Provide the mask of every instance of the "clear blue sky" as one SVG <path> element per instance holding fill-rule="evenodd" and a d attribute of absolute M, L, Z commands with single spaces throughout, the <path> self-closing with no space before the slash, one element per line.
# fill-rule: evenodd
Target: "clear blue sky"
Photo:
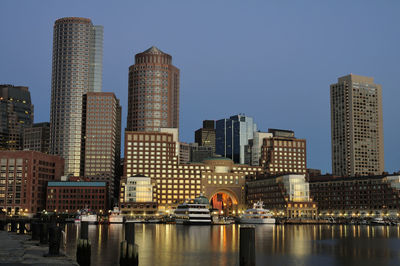
<path fill-rule="evenodd" d="M 75 16 L 91 18 L 93 23 L 104 26 L 104 48 L 103 91 L 115 92 L 123 107 L 123 129 L 126 125 L 128 67 L 133 63 L 134 55 L 154 45 L 173 56 L 173 62 L 181 71 L 180 140 L 193 143 L 195 129 L 200 128 L 203 119 L 220 119 L 239 113 L 254 117 L 260 129 L 279 128 L 294 130 L 298 138 L 307 138 L 308 154 L 308 167 L 331 172 L 329 85 L 336 82 L 337 77 L 351 73 L 373 77 L 383 88 L 383 104 L 385 147 L 385 169 L 390 172 L 400 169 L 400 143 L 399 139 L 400 123 L 400 1 L 353 0 L 315 1 L 266 0 L 260 1 L 214 1 L 169 0 L 165 1 L 56 1 L 36 1 L 0 0 L 0 82 L 29 86 L 35 107 L 35 122 L 49 121 L 51 82 L 52 29 L 56 18 Z"/>

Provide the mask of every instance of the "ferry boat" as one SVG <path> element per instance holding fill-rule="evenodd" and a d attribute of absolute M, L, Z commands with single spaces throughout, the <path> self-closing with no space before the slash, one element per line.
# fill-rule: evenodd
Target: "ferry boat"
<path fill-rule="evenodd" d="M 211 224 L 211 216 L 209 208 L 210 207 L 208 199 L 201 195 L 193 200 L 188 200 L 177 207 L 175 211 L 175 218 L 176 224 L 202 224 L 206 225 Z"/>
<path fill-rule="evenodd" d="M 272 214 L 269 210 L 263 209 L 263 202 L 261 201 L 256 202 L 258 203 L 254 203 L 253 208 L 245 210 L 239 220 L 241 224 L 276 224 L 276 219 L 272 218 Z"/>
<path fill-rule="evenodd" d="M 118 207 L 114 207 L 109 216 L 109 223 L 124 223 L 124 217 L 121 213 Z"/>
<path fill-rule="evenodd" d="M 75 223 L 87 222 L 90 224 L 94 224 L 98 223 L 98 219 L 97 214 L 93 213 L 91 213 L 88 209 L 84 209 L 78 212 L 78 215 L 75 219 Z"/>

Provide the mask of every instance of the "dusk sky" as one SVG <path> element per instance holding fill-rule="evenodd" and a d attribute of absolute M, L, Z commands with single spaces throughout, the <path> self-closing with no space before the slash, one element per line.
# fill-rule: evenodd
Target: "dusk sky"
<path fill-rule="evenodd" d="M 331 172 L 331 151 L 329 85 L 336 82 L 337 78 L 351 73 L 374 77 L 375 82 L 382 85 L 385 149 L 385 169 L 389 172 L 398 171 L 400 167 L 400 107 L 400 1 L 353 0 L 341 1 L 291 1 L 287 0 L 253 1 L 190 1 L 186 0 L 152 1 L 54 1 L 12 1 L 0 0 L 0 84 L 24 85 L 29 87 L 35 109 L 35 122 L 50 121 L 51 66 L 53 26 L 56 19 L 63 17 L 89 17 L 95 25 L 104 25 L 103 91 L 115 92 L 123 107 L 122 128 L 126 128 L 126 118 L 128 87 L 128 67 L 134 63 L 134 55 L 154 46 L 173 56 L 173 64 L 180 69 L 180 140 L 194 143 L 194 131 L 202 126 L 202 120 L 225 118 L 240 113 L 253 117 L 261 131 L 276 128 L 294 130 L 297 138 L 306 138 L 308 167 L 320 169 L 324 172 Z"/>

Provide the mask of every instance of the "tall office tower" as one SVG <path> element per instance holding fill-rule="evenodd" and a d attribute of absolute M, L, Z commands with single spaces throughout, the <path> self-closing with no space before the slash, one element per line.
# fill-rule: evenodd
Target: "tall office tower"
<path fill-rule="evenodd" d="M 46 122 L 42 122 L 44 123 L 36 123 L 29 127 L 24 128 L 23 137 L 23 150 L 29 150 L 38 151 L 44 153 L 49 154 L 50 150 L 50 123 Z"/>
<path fill-rule="evenodd" d="M 253 118 L 247 116 L 241 115 L 231 116 L 229 119 L 223 119 L 216 121 L 216 153 L 220 155 L 225 157 L 230 158 L 236 163 L 244 164 L 245 160 L 245 146 L 248 145 L 249 140 L 252 139 L 254 134 L 257 130 L 257 125 L 253 122 Z"/>
<path fill-rule="evenodd" d="M 261 150 L 263 143 L 263 139 L 266 138 L 270 138 L 274 135 L 272 133 L 262 132 L 256 131 L 258 132 L 254 132 L 253 137 L 253 139 L 249 140 L 249 144 L 245 146 L 245 164 L 256 166 L 262 165 L 260 164 L 261 154 Z"/>
<path fill-rule="evenodd" d="M 264 169 L 267 174 L 273 174 L 296 173 L 305 174 L 307 169 L 306 156 L 306 139 L 296 139 L 293 131 L 274 129 L 269 129 L 268 133 L 272 133 L 272 137 L 266 138 L 263 139 L 263 144 L 261 150 L 261 162 Z"/>
<path fill-rule="evenodd" d="M 114 196 L 114 180 L 118 165 L 115 164 L 119 161 L 120 154 L 119 153 L 121 125 L 120 122 L 120 109 L 119 100 L 115 97 L 114 93 L 108 92 L 89 92 L 83 95 L 82 128 L 82 141 L 81 170 L 80 175 L 91 179 L 91 181 L 102 181 L 107 182 L 110 201 Z"/>
<path fill-rule="evenodd" d="M 135 55 L 135 64 L 129 67 L 129 80 L 128 103 L 127 131 L 157 131 L 161 128 L 179 128 L 179 69 L 172 65 L 172 57 L 154 46 L 143 52 Z"/>
<path fill-rule="evenodd" d="M 32 125 L 33 119 L 34 108 L 31 102 L 30 91 L 29 93 L 28 87 L 16 86 L 6 84 L 4 85 L 0 85 L 0 149 L 17 150 L 21 150 L 23 146 L 23 139 L 22 141 L 24 127 L 28 127 Z"/>
<path fill-rule="evenodd" d="M 82 126 L 82 95 L 88 92 L 96 91 L 97 92 L 101 91 L 102 67 L 102 54 L 103 46 L 102 42 L 103 30 L 103 26 L 94 26 L 90 19 L 84 18 L 70 17 L 56 20 L 54 25 L 53 42 L 52 87 L 51 114 L 50 123 L 51 127 L 50 132 L 51 153 L 62 156 L 65 160 L 65 175 L 71 174 L 76 176 L 80 173 Z"/>
<path fill-rule="evenodd" d="M 195 131 L 195 141 L 199 146 L 212 147 L 212 151 L 215 153 L 216 148 L 215 143 L 216 134 L 215 127 L 215 121 L 213 120 L 204 120 L 203 123 L 203 128 L 201 128 Z"/>
<path fill-rule="evenodd" d="M 377 174 L 381 174 L 384 170 L 384 150 L 383 129 L 382 106 L 382 92 L 381 85 L 375 84 L 373 78 L 351 74 L 346 76 L 338 78 L 338 83 L 330 85 L 331 119 L 332 171 L 334 175 L 347 176 Z"/>

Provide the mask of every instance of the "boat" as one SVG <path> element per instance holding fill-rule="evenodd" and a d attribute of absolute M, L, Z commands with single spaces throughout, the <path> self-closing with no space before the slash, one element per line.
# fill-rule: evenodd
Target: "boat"
<path fill-rule="evenodd" d="M 76 217 L 74 222 L 76 223 L 87 222 L 90 224 L 94 224 L 98 223 L 98 221 L 97 214 L 90 212 L 91 211 L 87 209 L 83 209 L 83 210 L 78 211 L 78 216 Z"/>
<path fill-rule="evenodd" d="M 160 219 L 151 219 L 147 220 L 147 223 L 160 223 L 163 221 Z"/>
<path fill-rule="evenodd" d="M 377 218 L 372 219 L 371 224 L 376 225 L 385 225 L 385 220 L 384 222 L 383 218 L 379 217 L 375 217 Z"/>
<path fill-rule="evenodd" d="M 188 200 L 178 206 L 174 212 L 176 224 L 190 224 L 207 225 L 211 224 L 211 214 L 209 208 L 210 207 L 208 199 L 201 195 L 193 199 Z"/>
<path fill-rule="evenodd" d="M 225 218 L 213 218 L 212 223 L 214 225 L 227 225 L 234 224 L 236 220 L 228 218 L 224 217 Z"/>
<path fill-rule="evenodd" d="M 239 222 L 242 224 L 275 224 L 276 222 L 275 218 L 272 218 L 273 215 L 269 210 L 263 209 L 263 202 L 261 201 L 256 202 L 258 203 L 254 203 L 253 208 L 245 210 L 241 217 L 240 218 Z"/>
<path fill-rule="evenodd" d="M 109 223 L 124 223 L 124 217 L 125 216 L 121 215 L 121 212 L 118 207 L 114 207 L 109 216 Z"/>

